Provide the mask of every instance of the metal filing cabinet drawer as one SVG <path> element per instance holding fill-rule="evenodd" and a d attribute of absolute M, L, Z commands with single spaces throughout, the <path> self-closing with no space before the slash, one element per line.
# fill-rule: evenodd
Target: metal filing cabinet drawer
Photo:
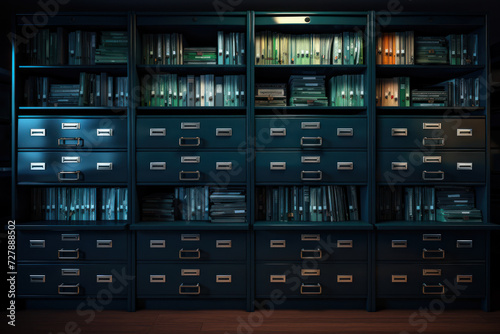
<path fill-rule="evenodd" d="M 59 182 L 70 183 L 112 183 L 127 182 L 127 177 L 128 169 L 126 152 L 18 152 L 18 182 L 46 182 L 55 183 Z"/>
<path fill-rule="evenodd" d="M 18 239 L 17 246 L 19 259 L 23 261 L 54 261 L 58 260 L 63 261 L 108 260 L 127 260 L 127 240 L 125 232 L 109 231 L 80 231 L 76 232 L 70 231 L 66 232 L 46 231 L 18 231 Z"/>
<path fill-rule="evenodd" d="M 171 264 L 163 263 L 147 264 L 139 263 L 137 267 L 137 293 L 139 298 L 164 296 L 179 297 L 214 296 L 246 297 L 246 265 L 242 264 Z"/>
<path fill-rule="evenodd" d="M 448 296 L 479 297 L 484 297 L 485 293 L 486 273 L 486 269 L 484 264 L 461 264 L 457 265 L 447 264 L 438 265 L 420 264 L 409 264 L 400 263 L 396 264 L 377 264 L 377 292 L 380 297 L 419 297 L 436 298 L 444 294 Z"/>
<path fill-rule="evenodd" d="M 193 117 L 185 116 L 181 118 L 173 117 L 157 117 L 139 116 L 137 120 L 137 148 L 182 148 L 188 150 L 196 150 L 200 148 L 238 148 L 241 144 L 246 142 L 246 134 L 245 117 L 226 116 L 222 117 Z"/>
<path fill-rule="evenodd" d="M 367 166 L 366 162 L 367 156 L 366 152 L 361 151 L 351 152 L 330 151 L 284 152 L 256 152 L 256 182 L 260 182 L 264 183 L 275 182 L 311 183 L 328 182 L 355 183 L 366 182 L 367 178 Z"/>
<path fill-rule="evenodd" d="M 485 232 L 477 231 L 425 231 L 421 232 L 405 231 L 392 232 L 390 231 L 377 233 L 377 260 L 419 260 L 428 262 L 449 261 L 484 260 L 486 253 L 486 236 Z"/>
<path fill-rule="evenodd" d="M 396 152 L 378 152 L 378 160 L 377 177 L 379 182 L 398 183 L 411 183 L 418 182 L 432 184 L 439 182 L 485 182 L 485 152 L 442 152 L 398 151 Z"/>
<path fill-rule="evenodd" d="M 458 148 L 465 149 L 480 148 L 485 149 L 485 122 L 484 118 L 476 118 L 468 119 L 452 117 L 445 118 L 428 116 L 424 117 L 387 117 L 383 116 L 379 118 L 377 123 L 378 135 L 377 141 L 379 148 L 419 148 L 426 147 L 430 149 L 445 149 Z"/>
<path fill-rule="evenodd" d="M 56 148 L 61 149 L 77 150 L 82 149 L 104 149 L 127 148 L 127 125 L 126 118 L 112 117 L 65 118 L 41 117 L 34 117 L 20 116 L 18 122 L 18 147 L 22 149 Z"/>
<path fill-rule="evenodd" d="M 367 133 L 366 118 L 344 117 L 333 117 L 329 118 L 309 117 L 278 118 L 274 117 L 258 117 L 256 120 L 256 134 L 257 132 L 256 145 L 257 148 L 295 148 L 308 149 L 331 148 L 362 148 L 367 146 Z"/>
<path fill-rule="evenodd" d="M 220 260 L 221 261 L 242 261 L 246 259 L 246 233 L 242 232 L 227 232 L 223 231 L 213 232 L 208 231 L 196 232 L 189 231 L 181 232 L 161 232 L 137 231 L 137 260 L 143 260 L 186 261 L 190 262 L 197 261 Z"/>
<path fill-rule="evenodd" d="M 291 231 L 278 232 L 266 231 L 256 231 L 256 261 L 299 261 L 303 259 L 311 259 L 321 261 L 362 261 L 367 260 L 367 253 L 368 235 L 364 232 L 336 232 L 314 231 L 293 232 Z"/>
<path fill-rule="evenodd" d="M 199 151 L 195 152 L 137 152 L 137 178 L 138 182 L 179 182 L 183 184 L 212 183 L 217 184 L 229 182 L 245 182 L 246 178 L 246 154 L 239 152 L 214 152 Z"/>
<path fill-rule="evenodd" d="M 367 270 L 367 264 L 320 264 L 305 267 L 303 263 L 298 262 L 290 264 L 278 263 L 256 264 L 256 291 L 257 297 L 267 298 L 278 288 L 286 296 L 295 296 L 316 298 L 321 296 L 356 297 L 366 296 L 368 283 Z"/>
<path fill-rule="evenodd" d="M 69 298 L 85 295 L 96 295 L 101 289 L 109 289 L 110 283 L 117 287 L 124 284 L 123 279 L 126 275 L 132 275 L 124 270 L 125 264 L 89 264 L 69 263 L 67 264 L 20 264 L 18 267 L 18 296 L 27 295 L 39 295 L 62 296 Z M 127 290 L 118 288 L 109 291 L 115 296 L 126 296 Z"/>

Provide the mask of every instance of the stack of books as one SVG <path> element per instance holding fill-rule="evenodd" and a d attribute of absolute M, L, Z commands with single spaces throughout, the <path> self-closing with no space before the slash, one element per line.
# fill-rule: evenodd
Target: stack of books
<path fill-rule="evenodd" d="M 412 106 L 422 107 L 423 106 L 448 106 L 448 99 L 449 101 L 448 91 L 446 87 L 431 87 L 420 89 L 415 89 L 411 91 L 411 102 Z"/>
<path fill-rule="evenodd" d="M 210 221 L 213 223 L 244 223 L 246 220 L 246 196 L 243 188 L 233 187 L 231 188 L 211 188 L 210 193 Z"/>
<path fill-rule="evenodd" d="M 184 48 L 183 57 L 183 64 L 200 65 L 213 65 L 217 64 L 217 56 L 215 47 L 193 47 L 191 48 Z"/>
<path fill-rule="evenodd" d="M 255 89 L 257 93 L 255 96 L 255 106 L 265 106 L 282 107 L 287 105 L 287 91 L 286 84 L 282 83 L 270 83 L 268 84 L 257 84 Z"/>
<path fill-rule="evenodd" d="M 107 63 L 122 64 L 126 64 L 128 57 L 128 36 L 127 32 L 111 31 L 102 31 L 100 38 L 100 42 L 98 46 L 95 50 L 95 64 L 103 64 Z"/>
<path fill-rule="evenodd" d="M 141 221 L 175 221 L 174 198 L 174 193 L 155 193 L 143 196 L 141 202 Z"/>
<path fill-rule="evenodd" d="M 416 64 L 448 64 L 448 46 L 447 41 L 445 37 L 419 36 L 415 40 L 415 60 Z"/>
<path fill-rule="evenodd" d="M 481 210 L 475 208 L 474 190 L 470 187 L 450 187 L 442 187 L 436 188 L 437 208 L 437 221 L 444 222 L 482 222 L 482 215 Z"/>
<path fill-rule="evenodd" d="M 328 100 L 326 96 L 325 76 L 312 76 L 292 75 L 289 80 L 290 92 L 290 106 L 306 107 L 309 106 L 328 106 Z"/>

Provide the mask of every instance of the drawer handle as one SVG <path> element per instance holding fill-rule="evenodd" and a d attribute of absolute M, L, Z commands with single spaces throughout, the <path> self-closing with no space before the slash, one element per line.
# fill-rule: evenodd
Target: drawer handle
<path fill-rule="evenodd" d="M 322 146 L 322 137 L 301 137 L 300 143 L 302 147 L 318 147 Z"/>
<path fill-rule="evenodd" d="M 166 170 L 166 162 L 150 162 L 150 170 Z"/>
<path fill-rule="evenodd" d="M 321 127 L 321 122 L 301 122 L 301 129 L 320 129 Z"/>
<path fill-rule="evenodd" d="M 30 163 L 30 170 L 35 171 L 44 171 L 45 169 L 46 164 L 42 162 L 34 162 Z"/>
<path fill-rule="evenodd" d="M 457 129 L 457 136 L 472 136 L 472 129 Z"/>
<path fill-rule="evenodd" d="M 337 136 L 353 136 L 353 128 L 337 128 Z"/>
<path fill-rule="evenodd" d="M 58 181 L 62 182 L 69 181 L 79 181 L 80 179 L 80 171 L 60 171 L 62 172 L 58 172 Z M 73 177 L 66 177 L 68 176 L 75 176 Z"/>
<path fill-rule="evenodd" d="M 103 171 L 109 171 L 113 170 L 113 163 L 111 162 L 98 162 L 96 165 L 96 170 Z"/>
<path fill-rule="evenodd" d="M 337 240 L 337 248 L 353 248 L 353 240 Z"/>
<path fill-rule="evenodd" d="M 473 163 L 471 162 L 457 162 L 457 170 L 463 170 L 472 171 L 473 169 Z"/>
<path fill-rule="evenodd" d="M 443 138 L 434 138 L 424 137 L 422 141 L 423 146 L 444 146 L 445 144 L 445 139 Z"/>
<path fill-rule="evenodd" d="M 232 128 L 216 128 L 216 136 L 223 136 L 228 137 L 232 136 Z"/>
<path fill-rule="evenodd" d="M 61 163 L 80 163 L 80 156 L 73 156 L 75 157 L 69 156 L 62 156 L 61 159 Z"/>
<path fill-rule="evenodd" d="M 270 248 L 286 248 L 286 240 L 270 240 Z"/>
<path fill-rule="evenodd" d="M 63 295 L 78 295 L 80 291 L 80 289 L 79 284 L 73 285 L 60 284 L 59 286 L 58 284 L 58 294 Z"/>
<path fill-rule="evenodd" d="M 180 137 L 179 140 L 179 146 L 182 146 L 187 147 L 185 146 L 191 147 L 195 147 L 200 146 L 201 141 L 200 137 Z M 192 144 L 191 141 L 194 141 Z"/>
<path fill-rule="evenodd" d="M 44 129 L 30 129 L 30 136 L 45 136 L 46 134 L 46 130 Z"/>
<path fill-rule="evenodd" d="M 391 165 L 391 169 L 394 170 L 407 170 L 408 168 L 408 163 L 406 162 L 392 162 Z"/>
<path fill-rule="evenodd" d="M 166 128 L 150 128 L 150 137 L 159 136 L 166 136 Z"/>
<path fill-rule="evenodd" d="M 96 247 L 99 248 L 112 248 L 112 240 L 97 240 L 96 243 Z"/>
<path fill-rule="evenodd" d="M 392 275 L 391 283 L 407 283 L 407 275 Z"/>
<path fill-rule="evenodd" d="M 270 275 L 270 283 L 286 283 L 286 275 Z"/>
<path fill-rule="evenodd" d="M 61 269 L 61 276 L 80 276 L 80 269 Z"/>
<path fill-rule="evenodd" d="M 456 279 L 457 283 L 472 283 L 473 281 L 473 275 L 457 275 Z"/>
<path fill-rule="evenodd" d="M 111 283 L 113 280 L 112 275 L 96 275 L 96 282 L 99 283 Z"/>
<path fill-rule="evenodd" d="M 445 252 L 443 249 L 439 248 L 436 250 L 428 250 L 424 248 L 422 254 L 422 258 L 425 259 L 444 259 L 445 257 Z"/>
<path fill-rule="evenodd" d="M 62 249 L 58 250 L 58 259 L 79 259 L 79 250 L 78 248 L 74 250 L 68 250 Z"/>
<path fill-rule="evenodd" d="M 232 240 L 216 240 L 216 248 L 232 248 Z"/>
<path fill-rule="evenodd" d="M 337 170 L 353 170 L 354 165 L 353 162 L 337 162 Z"/>
<path fill-rule="evenodd" d="M 231 283 L 232 281 L 232 275 L 216 275 L 216 283 Z"/>
<path fill-rule="evenodd" d="M 196 129 L 196 130 L 201 128 L 200 123 L 201 122 L 181 122 L 181 129 L 187 130 L 191 130 Z"/>
<path fill-rule="evenodd" d="M 58 146 L 69 147 L 78 147 L 83 146 L 83 139 L 77 137 L 75 138 L 68 138 L 64 137 L 62 138 L 58 138 Z M 66 143 L 69 142 L 74 142 L 72 141 L 76 141 L 76 143 Z"/>
<path fill-rule="evenodd" d="M 407 240 L 392 240 L 392 248 L 407 248 Z"/>
<path fill-rule="evenodd" d="M 150 240 L 150 248 L 165 248 L 166 245 L 165 240 Z"/>
<path fill-rule="evenodd" d="M 473 248 L 473 240 L 457 240 L 456 247 L 459 248 Z"/>
<path fill-rule="evenodd" d="M 301 276 L 320 276 L 320 269 L 301 269 Z"/>
<path fill-rule="evenodd" d="M 200 276 L 200 269 L 181 269 L 181 276 Z"/>
<path fill-rule="evenodd" d="M 320 239 L 320 234 L 301 234 L 301 241 L 319 241 Z"/>
<path fill-rule="evenodd" d="M 181 156 L 181 163 L 200 163 L 201 159 L 200 160 L 200 156 Z"/>
<path fill-rule="evenodd" d="M 301 162 L 304 163 L 320 163 L 321 161 L 321 160 L 320 156 L 301 156 Z"/>
<path fill-rule="evenodd" d="M 286 136 L 286 128 L 270 128 L 270 136 Z"/>
<path fill-rule="evenodd" d="M 445 174 L 444 176 L 444 171 L 423 171 L 422 174 L 422 179 L 428 181 L 440 181 L 444 180 Z"/>
<path fill-rule="evenodd" d="M 30 248 L 45 248 L 45 240 L 30 240 Z"/>
<path fill-rule="evenodd" d="M 179 294 L 184 295 L 199 295 L 200 293 L 200 284 L 198 283 L 195 285 L 187 285 L 181 284 L 179 287 Z"/>
<path fill-rule="evenodd" d="M 437 285 L 428 285 L 424 283 L 423 286 L 423 294 L 428 295 L 440 295 L 445 293 L 445 287 L 440 283 Z"/>
<path fill-rule="evenodd" d="M 441 241 L 442 239 L 442 235 L 440 234 L 423 234 L 422 236 L 422 240 L 425 241 Z"/>
<path fill-rule="evenodd" d="M 181 234 L 181 241 L 200 241 L 200 234 Z"/>
<path fill-rule="evenodd" d="M 423 269 L 423 271 L 422 275 L 425 276 L 441 276 L 442 272 L 442 270 L 440 269 Z"/>
<path fill-rule="evenodd" d="M 179 174 L 179 181 L 199 181 L 201 176 L 199 171 L 180 171 Z"/>
<path fill-rule="evenodd" d="M 166 276 L 164 275 L 150 275 L 150 283 L 165 283 L 166 281 Z"/>
<path fill-rule="evenodd" d="M 322 179 L 322 172 L 321 170 L 315 171 L 303 171 L 305 170 L 301 171 L 301 180 L 304 181 L 321 181 Z M 307 175 L 313 175 L 309 177 Z"/>
<path fill-rule="evenodd" d="M 301 259 L 321 259 L 322 257 L 322 250 L 320 249 L 301 249 Z"/>
<path fill-rule="evenodd" d="M 441 163 L 442 161 L 442 157 L 440 156 L 423 156 L 423 163 Z"/>
<path fill-rule="evenodd" d="M 337 283 L 352 283 L 353 281 L 353 275 L 337 275 Z"/>
<path fill-rule="evenodd" d="M 392 128 L 391 131 L 391 136 L 395 137 L 396 136 L 406 136 L 408 135 L 408 131 L 407 128 Z"/>
<path fill-rule="evenodd" d="M 61 129 L 66 130 L 75 130 L 80 129 L 80 123 L 61 123 Z"/>
<path fill-rule="evenodd" d="M 201 255 L 199 248 L 195 250 L 185 250 L 183 249 L 179 250 L 179 259 L 186 259 L 191 260 L 196 259 L 200 259 Z"/>
<path fill-rule="evenodd" d="M 320 284 L 309 284 L 307 285 L 303 283 L 301 285 L 301 294 L 304 295 L 318 295 L 322 293 L 322 288 Z"/>
<path fill-rule="evenodd" d="M 61 241 L 80 241 L 80 234 L 61 234 Z"/>
<path fill-rule="evenodd" d="M 286 162 L 270 162 L 270 170 L 286 170 Z"/>
<path fill-rule="evenodd" d="M 46 279 L 45 280 L 45 275 L 30 275 L 30 283 L 45 283 Z"/>
<path fill-rule="evenodd" d="M 97 136 L 99 136 L 108 137 L 113 136 L 113 129 L 97 129 Z"/>
<path fill-rule="evenodd" d="M 232 162 L 216 162 L 216 170 L 232 170 Z"/>
<path fill-rule="evenodd" d="M 441 129 L 441 123 L 423 123 L 423 127 L 421 127 L 425 130 L 432 130 Z"/>

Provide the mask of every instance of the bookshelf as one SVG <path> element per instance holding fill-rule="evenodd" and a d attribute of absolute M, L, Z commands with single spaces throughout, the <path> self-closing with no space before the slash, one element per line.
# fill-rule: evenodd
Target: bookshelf
<path fill-rule="evenodd" d="M 164 13 L 138 12 L 109 14 L 89 13 L 63 13 L 51 18 L 45 30 L 62 39 L 60 47 L 66 49 L 64 35 L 78 31 L 100 47 L 102 32 L 127 32 L 126 62 L 93 63 L 92 48 L 82 64 L 72 64 L 59 52 L 42 62 L 30 52 L 13 53 L 12 85 L 12 211 L 19 233 L 20 298 L 27 308 L 74 308 L 122 269 L 136 277 L 107 307 L 133 310 L 147 308 L 177 309 L 228 308 L 255 310 L 254 301 L 265 302 L 276 288 L 287 296 L 286 308 L 357 308 L 372 311 L 386 307 L 420 307 L 441 292 L 444 280 L 459 280 L 471 289 L 455 302 L 458 307 L 489 309 L 490 232 L 498 227 L 490 217 L 490 110 L 487 88 L 489 68 L 486 17 L 413 13 L 396 14 L 388 24 L 380 24 L 376 12 L 247 12 L 227 12 L 222 19 L 216 13 L 200 12 Z M 380 34 L 413 30 L 415 37 L 477 34 L 477 64 L 378 64 L 377 43 Z M 398 191 L 381 192 L 394 186 L 400 187 L 399 202 L 404 208 L 406 188 L 468 187 L 474 194 L 474 206 L 482 212 L 482 222 L 438 222 L 434 218 L 406 221 L 404 211 L 392 214 L 380 209 L 380 200 Z M 481 78 L 477 102 L 469 106 L 421 106 L 377 105 L 379 79 L 408 77 L 411 89 L 461 78 Z M 95 218 L 66 216 L 61 198 L 55 208 L 45 202 L 63 191 L 70 197 L 95 193 Z M 87 73 L 89 98 L 72 104 L 36 97 L 46 78 L 48 87 L 74 89 L 81 81 L 81 73 Z M 255 103 L 260 88 L 276 84 L 286 88 L 285 103 Z M 98 101 L 93 82 L 107 82 L 109 77 L 126 78 L 125 83 L 116 84 L 117 96 Z M 338 46 L 344 41 L 337 64 L 318 45 Z M 192 63 L 182 65 L 184 49 L 194 50 Z M 80 278 L 63 275 L 62 269 L 79 269 Z M 286 38 L 301 46 L 284 50 Z M 411 165 L 414 157 L 435 163 Z M 321 88 L 306 91 L 301 80 Z M 434 176 L 438 171 L 440 179 L 424 180 L 421 175 Z M 118 206 L 104 199 L 114 193 Z M 399 167 L 417 171 L 406 176 Z M 388 171 L 394 174 L 390 181 L 384 176 Z M 442 275 L 425 276 L 428 270 Z M 356 60 L 344 60 L 345 52 Z M 106 204 L 116 209 L 111 215 Z"/>

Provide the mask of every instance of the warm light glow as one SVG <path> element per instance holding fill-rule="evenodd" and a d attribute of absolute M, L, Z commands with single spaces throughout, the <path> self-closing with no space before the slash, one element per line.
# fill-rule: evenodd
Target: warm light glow
<path fill-rule="evenodd" d="M 273 20 L 278 24 L 306 24 L 310 23 L 310 18 L 307 16 L 303 16 L 299 17 L 295 16 L 290 17 L 286 16 L 281 16 L 283 17 L 273 17 Z"/>

